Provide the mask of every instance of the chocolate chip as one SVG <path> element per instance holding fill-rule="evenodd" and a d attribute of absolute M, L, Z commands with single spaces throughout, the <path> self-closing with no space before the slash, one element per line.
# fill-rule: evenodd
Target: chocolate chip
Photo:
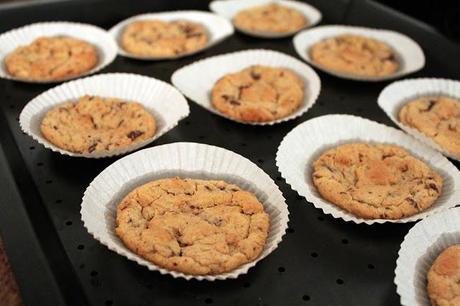
<path fill-rule="evenodd" d="M 187 38 L 199 37 L 202 36 L 202 33 L 190 33 L 192 34 L 187 34 L 186 37 Z"/>
<path fill-rule="evenodd" d="M 241 103 L 237 101 L 232 99 L 232 100 L 229 101 L 230 104 L 239 106 L 240 104 L 241 106 Z"/>
<path fill-rule="evenodd" d="M 408 170 L 408 166 L 409 165 L 405 164 L 400 168 L 401 172 L 407 172 Z"/>
<path fill-rule="evenodd" d="M 410 205 L 417 209 L 419 209 L 417 202 L 413 199 L 409 197 L 408 198 L 407 196 L 406 201 L 408 201 Z"/>
<path fill-rule="evenodd" d="M 261 78 L 261 75 L 257 73 L 256 73 L 253 71 L 251 71 L 250 76 L 253 78 L 251 79 L 258 80 Z"/>
<path fill-rule="evenodd" d="M 205 189 L 207 189 L 209 191 L 213 190 L 208 186 L 206 184 L 205 187 L 204 185 Z"/>
<path fill-rule="evenodd" d="M 97 143 L 94 143 L 88 147 L 88 152 L 91 153 L 96 149 Z"/>
<path fill-rule="evenodd" d="M 119 127 L 123 124 L 124 120 L 123 118 L 118 124 L 117 128 L 118 127 Z"/>
<path fill-rule="evenodd" d="M 437 102 L 436 100 L 430 100 L 428 101 L 429 103 L 428 107 L 423 111 L 427 112 L 431 110 Z"/>
<path fill-rule="evenodd" d="M 385 58 L 383 59 L 386 60 L 391 61 L 395 61 L 396 59 L 394 55 L 395 54 L 391 54 Z"/>
<path fill-rule="evenodd" d="M 132 140 L 134 140 L 143 134 L 145 133 L 143 132 L 138 130 L 134 130 L 127 134 L 127 137 L 131 139 Z"/>
<path fill-rule="evenodd" d="M 430 188 L 434 190 L 439 193 L 439 190 L 436 184 L 432 183 L 431 183 L 427 186 Z"/>
<path fill-rule="evenodd" d="M 55 125 L 54 124 L 53 129 L 57 130 L 59 128 Z"/>
<path fill-rule="evenodd" d="M 226 100 L 227 102 L 230 98 L 230 96 L 226 95 L 222 95 L 222 97 L 221 95 L 222 99 Z"/>

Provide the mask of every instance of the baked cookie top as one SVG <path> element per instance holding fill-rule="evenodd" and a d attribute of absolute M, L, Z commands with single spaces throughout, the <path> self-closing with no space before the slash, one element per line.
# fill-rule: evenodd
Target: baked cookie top
<path fill-rule="evenodd" d="M 429 271 L 427 277 L 428 286 L 427 287 L 428 292 L 432 305 L 437 306 L 456 306 L 460 305 L 460 244 L 450 246 L 446 249 L 437 257 Z"/>
<path fill-rule="evenodd" d="M 29 45 L 19 47 L 5 57 L 5 66 L 8 73 L 15 77 L 28 80 L 43 81 L 52 81 L 65 79 L 81 75 L 93 69 L 98 64 L 98 53 L 96 47 L 85 41 L 69 37 L 40 37 L 35 40 Z"/>
<path fill-rule="evenodd" d="M 421 97 L 407 102 L 401 109 L 398 116 L 401 123 L 409 127 L 416 129 L 431 139 L 441 147 L 453 155 L 460 156 L 460 100 L 444 96 L 433 96 L 429 97 Z"/>
<path fill-rule="evenodd" d="M 160 20 L 144 20 L 134 22 L 126 26 L 121 37 L 121 44 L 124 50 L 132 54 L 141 56 L 164 57 L 172 57 L 193 52 L 202 49 L 208 44 L 209 36 L 205 27 L 199 23 L 183 20 L 178 20 L 169 22 Z"/>
<path fill-rule="evenodd" d="M 235 15 L 233 21 L 236 26 L 244 30 L 256 32 L 275 33 L 288 33 L 297 31 L 305 27 L 309 23 L 305 15 L 296 9 L 273 3 L 271 4 L 257 6 L 242 10 Z"/>
<path fill-rule="evenodd" d="M 167 269 L 195 275 L 217 274 L 230 271 L 257 258 L 263 250 L 269 229 L 269 218 L 262 205 L 253 194 L 223 181 L 173 178 L 152 181 L 133 190 L 118 204 L 116 222 L 116 233 L 129 249 L 157 265 Z"/>
<path fill-rule="evenodd" d="M 128 102 L 120 99 L 112 98 L 106 98 L 86 95 L 80 98 L 75 102 L 64 103 L 53 108 L 47 112 L 42 121 L 41 126 L 41 131 L 44 137 L 49 141 L 60 148 L 76 153 L 90 153 L 95 152 L 108 151 L 137 143 L 150 138 L 155 134 L 156 128 L 155 119 L 141 104 L 134 102 Z"/>
<path fill-rule="evenodd" d="M 350 143 L 327 150 L 313 163 L 313 171 L 312 176 L 313 182 L 321 196 L 326 200 L 359 217 L 367 219 L 398 219 L 416 214 L 430 207 L 439 196 L 442 190 L 443 180 L 441 176 L 422 161 L 414 157 L 405 150 L 395 145 L 380 144 Z"/>
<path fill-rule="evenodd" d="M 231 73 L 224 76 L 216 82 L 212 90 L 211 97 L 213 106 L 219 111 L 228 116 L 237 120 L 247 122 L 263 122 L 270 121 L 285 117 L 293 113 L 302 104 L 304 97 L 304 82 L 297 74 L 288 69 L 256 65 L 235 73 Z"/>
<path fill-rule="evenodd" d="M 314 44 L 308 51 L 313 62 L 329 70 L 361 76 L 385 76 L 393 74 L 398 70 L 400 66 L 395 53 L 390 46 L 383 42 L 367 37 L 358 35 L 346 34 L 328 38 Z"/>

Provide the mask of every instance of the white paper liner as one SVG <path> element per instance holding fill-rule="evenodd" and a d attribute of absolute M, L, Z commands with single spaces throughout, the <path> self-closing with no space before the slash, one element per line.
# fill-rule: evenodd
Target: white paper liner
<path fill-rule="evenodd" d="M 305 113 L 315 103 L 321 88 L 321 83 L 319 78 L 315 71 L 305 64 L 291 56 L 275 51 L 270 50 L 254 49 L 255 50 L 240 51 L 212 57 L 204 59 L 183 67 L 175 71 L 171 78 L 172 82 L 182 93 L 202 107 L 213 113 L 231 120 L 245 124 L 256 125 L 272 125 L 278 123 L 287 121 L 298 117 Z M 263 65 L 281 68 L 287 68 L 291 70 L 301 77 L 305 85 L 305 91 L 304 100 L 302 104 L 295 112 L 288 116 L 280 119 L 264 122 L 245 122 L 237 120 L 226 115 L 214 108 L 211 101 L 211 92 L 214 85 L 220 78 L 227 74 L 237 72 L 253 65 Z"/>
<path fill-rule="evenodd" d="M 102 69 L 108 65 L 115 59 L 117 52 L 117 47 L 115 42 L 111 36 L 104 30 L 93 25 L 80 23 L 66 22 L 41 22 L 11 30 L 0 35 L 0 77 L 30 83 L 54 83 L 77 78 L 94 73 Z M 91 70 L 80 75 L 56 80 L 38 81 L 40 80 L 30 80 L 14 77 L 7 72 L 4 62 L 6 56 L 17 48 L 31 43 L 36 39 L 43 36 L 49 37 L 58 36 L 66 36 L 83 40 L 95 46 L 98 52 L 98 64 Z"/>
<path fill-rule="evenodd" d="M 315 26 L 317 24 L 321 21 L 322 17 L 321 12 L 309 4 L 297 1 L 287 0 L 250 0 L 252 1 L 244 0 L 219 0 L 211 2 L 209 6 L 210 10 L 230 20 L 232 20 L 239 11 L 253 7 L 273 3 L 277 3 L 284 6 L 298 10 L 306 16 L 308 20 L 308 24 L 301 29 L 284 33 L 278 33 L 254 31 L 249 31 L 239 27 L 235 23 L 234 25 L 239 31 L 252 36 L 266 38 L 278 38 L 291 36 L 303 29 Z"/>
<path fill-rule="evenodd" d="M 189 107 L 185 98 L 181 93 L 168 83 L 152 78 L 139 75 L 123 73 L 112 73 L 108 74 L 102 74 L 68 82 L 44 92 L 29 102 L 22 111 L 19 118 L 19 122 L 22 130 L 41 144 L 52 151 L 71 156 L 91 158 L 99 158 L 120 155 L 140 148 L 152 142 L 176 126 L 180 120 L 188 116 L 189 112 Z M 59 148 L 43 137 L 40 128 L 41 122 L 47 111 L 59 104 L 75 100 L 85 95 L 94 95 L 103 97 L 118 98 L 140 103 L 154 116 L 157 128 L 154 136 L 136 144 L 107 151 L 78 154 Z"/>
<path fill-rule="evenodd" d="M 395 82 L 385 87 L 378 97 L 378 104 L 391 119 L 396 124 L 403 130 L 451 158 L 460 161 L 460 155 L 457 156 L 444 149 L 427 136 L 415 129 L 405 125 L 398 121 L 398 116 L 399 112 L 404 105 L 411 100 L 421 97 L 428 96 L 435 96 L 442 95 L 460 99 L 460 82 L 446 79 L 428 78 L 419 78 L 415 79 L 409 79 Z"/>
<path fill-rule="evenodd" d="M 303 31 L 299 33 L 294 37 L 293 41 L 295 49 L 299 56 L 310 64 L 323 71 L 336 76 L 343 78 L 362 81 L 379 81 L 393 79 L 415 72 L 423 68 L 425 64 L 425 57 L 422 49 L 417 42 L 405 35 L 397 32 L 386 30 L 361 27 L 338 25 L 330 25 L 326 26 L 321 26 Z M 385 42 L 395 51 L 396 57 L 400 64 L 399 69 L 393 74 L 385 76 L 362 76 L 328 69 L 313 62 L 309 55 L 309 49 L 316 43 L 328 38 L 344 34 L 352 34 L 361 35 Z"/>
<path fill-rule="evenodd" d="M 143 60 L 154 60 L 175 59 L 191 55 L 207 49 L 219 43 L 234 33 L 233 25 L 226 19 L 222 17 L 212 13 L 200 11 L 171 11 L 173 12 L 151 13 L 137 15 L 124 20 L 112 27 L 109 32 L 118 44 L 118 53 L 123 56 Z M 198 23 L 206 27 L 209 37 L 209 41 L 205 47 L 188 53 L 181 54 L 174 56 L 143 56 L 132 54 L 124 50 L 120 43 L 121 36 L 126 26 L 136 21 L 147 20 L 152 20 L 156 19 L 164 21 L 185 20 Z"/>
<path fill-rule="evenodd" d="M 359 117 L 348 115 L 326 115 L 309 120 L 297 126 L 284 137 L 278 149 L 276 163 L 281 174 L 288 184 L 309 202 L 327 214 L 331 214 L 335 218 L 340 218 L 346 221 L 369 224 L 390 222 L 395 223 L 403 223 L 415 221 L 456 205 L 460 196 L 460 173 L 452 163 L 441 154 L 412 137 L 396 129 Z M 440 197 L 436 201 L 429 209 L 412 216 L 396 220 L 384 219 L 366 219 L 358 217 L 323 199 L 312 182 L 312 163 L 326 150 L 342 144 L 354 142 L 362 142 L 394 144 L 406 149 L 413 155 L 426 163 L 443 177 L 444 183 Z"/>
<path fill-rule="evenodd" d="M 267 256 L 277 247 L 286 231 L 288 220 L 288 212 L 284 197 L 278 187 L 266 173 L 249 160 L 229 150 L 209 145 L 194 143 L 172 143 L 142 150 L 127 156 L 117 161 L 104 170 L 93 180 L 85 191 L 81 208 L 81 214 L 84 225 L 92 236 L 111 250 L 152 270 L 158 271 L 162 274 L 170 274 L 175 278 L 179 277 L 187 279 L 207 280 L 211 281 L 237 277 L 244 274 L 260 260 Z M 269 234 L 264 248 L 260 256 L 254 261 L 247 263 L 232 271 L 216 275 L 197 276 L 168 270 L 160 267 L 146 260 L 129 250 L 117 236 L 115 230 L 116 207 L 123 197 L 136 187 L 156 179 L 173 177 L 178 176 L 184 178 L 207 179 L 219 179 L 236 184 L 242 188 L 255 194 L 264 207 L 270 218 Z"/>
<path fill-rule="evenodd" d="M 460 208 L 453 208 L 430 217 L 418 223 L 411 229 L 405 237 L 398 254 L 398 258 L 396 262 L 395 277 L 394 281 L 397 288 L 397 293 L 401 296 L 401 305 L 411 306 L 415 305 L 422 306 L 431 306 L 427 291 L 427 274 L 434 261 L 440 254 L 443 251 L 451 245 L 460 244 Z"/>

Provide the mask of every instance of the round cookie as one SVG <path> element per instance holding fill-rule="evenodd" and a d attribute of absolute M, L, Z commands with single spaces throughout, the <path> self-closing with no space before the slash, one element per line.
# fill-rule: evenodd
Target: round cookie
<path fill-rule="evenodd" d="M 314 63 L 327 69 L 333 71 L 361 76 L 375 77 L 376 76 L 385 76 L 393 74 L 400 68 L 395 53 L 390 46 L 383 42 L 363 36 L 357 35 L 345 34 L 323 40 L 313 45 L 308 51 L 311 59 Z"/>
<path fill-rule="evenodd" d="M 113 150 L 119 148 L 135 144 L 150 138 L 155 134 L 156 128 L 155 119 L 141 104 L 133 102 L 127 102 L 119 99 L 111 98 L 105 98 L 94 96 L 83 96 L 75 103 L 66 103 L 55 107 L 46 113 L 41 123 L 41 132 L 46 139 L 58 147 L 71 152 L 78 153 L 89 153 Z"/>
<path fill-rule="evenodd" d="M 309 23 L 305 15 L 296 9 L 273 3 L 254 7 L 248 9 L 242 10 L 236 14 L 233 20 L 234 24 L 239 28 L 247 31 L 269 33 L 289 33 L 297 31 L 305 27 Z"/>
<path fill-rule="evenodd" d="M 239 72 L 228 74 L 217 81 L 212 90 L 211 97 L 213 106 L 219 111 L 226 115 L 239 121 L 248 122 L 263 122 L 270 121 L 286 117 L 296 111 L 302 103 L 304 98 L 304 81 L 297 75 L 288 69 L 263 66 L 252 66 Z"/>
<path fill-rule="evenodd" d="M 16 48 L 13 52 L 7 55 L 5 59 L 5 66 L 8 73 L 12 76 L 23 79 L 38 81 L 53 81 L 66 79 L 78 76 L 88 72 L 96 66 L 98 62 L 98 53 L 96 47 L 87 42 L 78 39 L 67 37 L 40 37 L 35 40 L 29 45 Z"/>
<path fill-rule="evenodd" d="M 426 136 L 430 138 L 441 147 L 453 155 L 460 156 L 460 100 L 443 96 L 436 97 L 423 97 L 412 100 L 406 103 L 401 109 L 399 113 L 399 120 L 402 124 L 415 129 L 422 133 Z"/>
<path fill-rule="evenodd" d="M 121 44 L 124 50 L 131 54 L 140 56 L 163 57 L 172 57 L 190 53 L 202 49 L 208 44 L 209 38 L 206 28 L 201 24 L 184 20 L 180 20 L 168 22 L 159 20 L 144 20 L 134 22 L 126 26 L 121 37 Z"/>
<path fill-rule="evenodd" d="M 312 176 L 313 182 L 321 196 L 326 200 L 359 217 L 367 219 L 399 219 L 416 214 L 430 207 L 440 195 L 443 184 L 443 178 L 423 162 L 410 155 L 406 150 L 394 145 L 378 144 L 352 143 L 335 147 L 323 153 L 313 164 L 313 171 Z"/>
<path fill-rule="evenodd" d="M 427 291 L 433 306 L 456 306 L 460 305 L 460 244 L 453 245 L 444 250 L 436 259 L 430 269 L 427 276 Z"/>
<path fill-rule="evenodd" d="M 116 222 L 116 233 L 129 249 L 157 265 L 167 269 L 194 275 L 219 274 L 233 270 L 246 263 L 255 260 L 263 250 L 267 238 L 269 226 L 269 218 L 262 205 L 253 194 L 240 189 L 238 186 L 221 181 L 173 178 L 152 181 L 133 190 L 118 204 Z"/>

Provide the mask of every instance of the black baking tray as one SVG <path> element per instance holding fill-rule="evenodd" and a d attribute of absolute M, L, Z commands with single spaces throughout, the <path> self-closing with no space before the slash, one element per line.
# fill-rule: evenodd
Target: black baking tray
<path fill-rule="evenodd" d="M 337 113 L 353 114 L 394 126 L 375 102 L 378 94 L 389 82 L 365 83 L 341 79 L 319 72 L 322 88 L 317 104 L 300 118 L 272 126 L 251 126 L 239 124 L 212 114 L 191 102 L 191 115 L 150 146 L 181 141 L 208 143 L 229 149 L 248 157 L 266 171 L 278 184 L 287 200 L 290 213 L 289 230 L 277 250 L 238 279 L 213 282 L 177 279 L 151 271 L 109 250 L 90 236 L 84 228 L 79 214 L 82 195 L 86 187 L 99 172 L 117 159 L 113 158 L 95 160 L 63 156 L 46 149 L 19 130 L 18 115 L 29 100 L 53 86 L 0 80 L 0 232 L 26 305 L 269 305 L 398 305 L 399 301 L 393 279 L 399 245 L 412 224 L 359 225 L 326 215 L 295 193 L 281 178 L 274 161 L 276 150 L 283 136 L 301 122 L 324 114 Z M 322 24 L 348 24 L 390 29 L 405 33 L 417 41 L 424 50 L 427 61 L 425 68 L 412 77 L 428 76 L 458 79 L 460 75 L 460 46 L 448 40 L 429 26 L 372 1 L 358 0 L 312 0 L 308 2 L 321 10 L 324 16 Z M 200 0 L 169 1 L 165 0 L 63 0 L 0 5 L 0 32 L 38 21 L 63 20 L 91 23 L 107 29 L 121 20 L 138 13 L 186 9 L 208 10 L 208 1 Z M 101 72 L 128 72 L 151 76 L 169 82 L 173 72 L 180 67 L 209 56 L 243 49 L 264 48 L 278 50 L 297 57 L 290 38 L 271 40 L 257 39 L 237 33 L 222 43 L 196 55 L 172 61 L 145 62 L 119 57 Z"/>

